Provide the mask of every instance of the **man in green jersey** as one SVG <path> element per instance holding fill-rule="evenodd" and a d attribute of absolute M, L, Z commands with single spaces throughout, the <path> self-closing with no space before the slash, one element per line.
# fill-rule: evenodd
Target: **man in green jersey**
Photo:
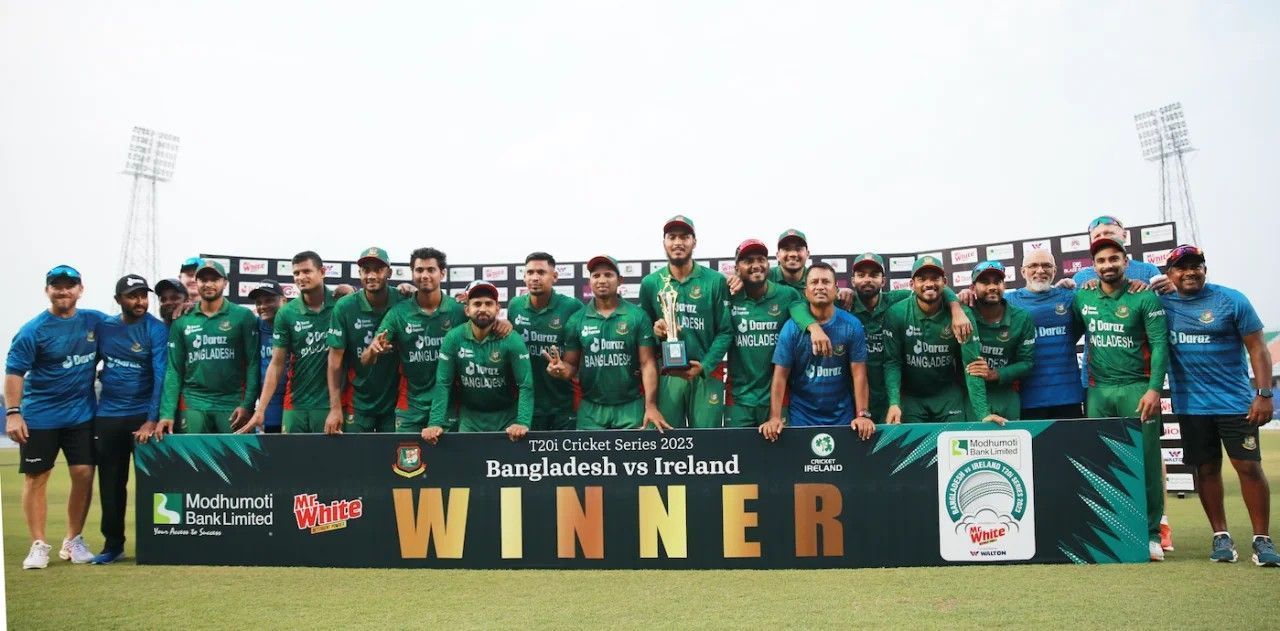
<path fill-rule="evenodd" d="M 1159 444 L 1162 429 L 1160 413 L 1161 393 L 1168 364 L 1168 327 L 1162 303 L 1154 291 L 1130 293 L 1126 273 L 1128 261 L 1122 239 L 1102 236 L 1092 242 L 1093 267 L 1101 281 L 1097 287 L 1078 289 L 1074 295 L 1073 314 L 1086 332 L 1086 416 L 1092 418 L 1140 416 L 1141 422 L 1151 561 L 1163 560 L 1164 553 L 1160 543 L 1160 525 L 1164 501 L 1161 451 Z"/>
<path fill-rule="evenodd" d="M 440 351 L 429 425 L 420 435 L 429 443 L 434 445 L 446 429 L 451 400 L 458 402 L 458 430 L 462 432 L 504 431 L 512 441 L 524 438 L 531 424 L 534 392 L 529 353 L 521 337 L 516 335 L 498 337 L 492 330 L 498 311 L 498 292 L 495 286 L 485 281 L 474 281 L 467 288 L 467 325 L 453 328 L 444 338 Z"/>
<path fill-rule="evenodd" d="M 654 322 L 655 339 L 666 341 L 669 323 L 665 321 L 658 295 L 665 290 L 676 291 L 678 339 L 685 343 L 688 360 L 688 368 L 668 371 L 659 377 L 658 407 L 666 421 L 678 427 L 718 427 L 722 425 L 724 383 L 713 374 L 733 340 L 728 305 L 729 294 L 724 276 L 693 261 L 696 236 L 692 219 L 679 215 L 668 220 L 664 226 L 664 247 L 669 264 L 643 277 L 640 289 L 640 305 Z"/>
<path fill-rule="evenodd" d="M 195 273 L 200 300 L 197 306 L 176 320 L 169 332 L 168 363 L 156 433 L 173 432 L 175 416 L 182 433 L 230 433 L 250 412 L 259 389 L 260 353 L 257 319 L 249 309 L 232 303 L 223 296 L 226 285 L 226 272 L 220 262 L 204 258 Z M 185 402 L 185 409 L 178 413 L 179 399 Z"/>
<path fill-rule="evenodd" d="M 341 298 L 334 305 L 327 341 L 329 348 L 327 371 L 329 398 L 329 411 L 325 424 L 325 433 L 332 434 L 345 432 L 394 432 L 400 380 L 399 359 L 393 354 L 373 355 L 368 352 L 377 329 L 388 311 L 403 299 L 399 292 L 389 291 L 387 283 L 391 273 L 387 251 L 378 247 L 371 247 L 362 251 L 357 261 L 363 287 L 362 291 Z M 342 396 L 348 374 L 351 374 L 352 398 L 352 415 L 344 420 Z M 371 361 L 363 361 L 365 354 L 371 354 Z"/>
<path fill-rule="evenodd" d="M 981 378 L 986 382 L 988 405 L 991 412 L 1009 420 L 1019 420 L 1021 411 L 1020 380 L 1031 372 L 1033 366 L 1036 332 L 1029 313 L 1005 302 L 1005 266 L 997 261 L 984 261 L 975 266 L 972 275 L 973 290 L 976 296 L 977 327 L 982 356 L 966 366 L 967 374 Z"/>
<path fill-rule="evenodd" d="M 657 408 L 657 372 L 651 321 L 642 309 L 621 298 L 618 292 L 620 278 L 617 260 L 602 254 L 587 262 L 594 299 L 570 318 L 565 328 L 565 352 L 562 358 L 554 346 L 546 352 L 547 375 L 562 380 L 578 379 L 582 388 L 582 398 L 577 417 L 577 429 L 635 429 L 653 425 L 661 431 L 670 427 Z"/>
<path fill-rule="evenodd" d="M 262 425 L 266 408 L 282 376 L 288 374 L 282 419 L 282 432 L 287 433 L 323 433 L 325 419 L 329 410 L 327 382 L 327 337 L 334 300 L 332 293 L 324 284 L 324 264 L 319 255 L 312 251 L 303 251 L 292 258 L 293 279 L 299 295 L 282 306 L 276 314 L 272 332 L 272 357 L 263 379 L 263 389 L 253 416 L 238 432 L 247 433 Z"/>
<path fill-rule="evenodd" d="M 853 297 L 850 311 L 862 324 L 865 332 L 868 355 L 866 370 L 870 393 L 869 411 L 876 422 L 884 422 L 887 416 L 889 403 L 885 381 L 885 359 L 883 329 L 890 307 L 915 295 L 911 289 L 885 291 L 885 270 L 883 257 L 867 251 L 855 258 L 852 270 Z M 944 285 L 941 297 L 951 314 L 952 332 L 961 343 L 966 342 L 974 330 L 954 292 Z M 806 305 L 800 305 L 791 309 L 791 316 L 799 326 L 809 328 L 812 337 L 817 338 L 810 325 L 812 317 Z M 819 350 L 815 349 L 815 354 L 824 355 Z"/>
<path fill-rule="evenodd" d="M 511 299 L 507 309 L 507 320 L 523 339 L 530 353 L 534 384 L 534 412 L 531 429 L 535 431 L 575 429 L 573 386 L 570 382 L 552 377 L 547 371 L 548 360 L 553 348 L 558 356 L 565 343 L 568 320 L 583 308 L 583 302 L 555 291 L 555 284 L 558 279 L 555 259 L 547 252 L 533 252 L 526 257 L 523 277 L 528 293 Z"/>
<path fill-rule="evenodd" d="M 730 298 L 730 318 L 734 333 L 734 342 L 728 353 L 728 376 L 732 401 L 725 412 L 725 427 L 757 427 L 770 419 L 770 392 L 774 369 L 772 359 L 782 326 L 790 317 L 791 307 L 796 304 L 807 306 L 799 293 L 790 285 L 767 279 L 770 274 L 767 246 L 759 240 L 749 238 L 736 248 L 736 272 L 743 289 Z M 785 422 L 787 414 L 784 405 L 780 414 Z"/>
<path fill-rule="evenodd" d="M 980 348 L 976 334 L 964 342 L 958 341 L 953 329 L 951 311 L 943 308 L 942 291 L 945 286 L 945 273 L 939 260 L 931 255 L 917 258 L 912 271 L 912 289 L 915 299 L 902 301 L 891 307 L 886 315 L 883 333 L 885 349 L 885 379 L 888 402 L 887 423 L 914 422 L 957 422 L 967 420 L 982 420 L 1003 423 L 1004 419 L 989 412 L 985 384 L 980 378 L 965 374 L 962 368 L 980 357 Z M 972 324 L 972 315 L 963 308 L 965 318 Z"/>
<path fill-rule="evenodd" d="M 446 254 L 434 248 L 420 248 L 413 251 L 410 258 L 413 282 L 417 290 L 390 310 L 382 322 L 366 356 L 372 361 L 393 351 L 398 351 L 398 357 L 407 390 L 407 408 L 397 415 L 396 432 L 417 434 L 428 427 L 432 408 L 439 354 L 445 335 L 453 328 L 466 324 L 465 308 L 460 303 L 444 294 L 442 287 L 446 272 Z M 451 414 L 447 416 L 446 428 L 456 429 L 456 417 Z"/>

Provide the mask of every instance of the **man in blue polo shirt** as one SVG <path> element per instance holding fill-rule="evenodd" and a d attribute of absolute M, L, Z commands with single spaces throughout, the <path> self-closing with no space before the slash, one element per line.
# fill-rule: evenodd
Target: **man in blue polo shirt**
<path fill-rule="evenodd" d="M 146 280 L 139 275 L 127 275 L 117 281 L 115 299 L 122 313 L 104 319 L 96 328 L 99 359 L 104 363 L 99 378 L 101 387 L 94 429 L 104 544 L 103 551 L 92 559 L 93 564 L 107 564 L 115 561 L 123 554 L 125 539 L 124 523 L 128 494 L 129 466 L 135 439 L 146 442 L 157 423 L 167 357 L 168 330 L 160 319 L 148 313 L 150 289 Z"/>
<path fill-rule="evenodd" d="M 787 321 L 780 334 L 773 355 L 774 370 L 771 389 L 769 419 L 758 428 L 766 440 L 775 441 L 784 427 L 783 402 L 790 390 L 788 423 L 795 426 L 848 424 L 864 441 L 874 433 L 875 427 L 868 410 L 870 396 L 866 373 L 867 349 L 863 325 L 846 311 L 836 309 L 834 303 L 837 293 L 835 271 L 828 263 L 818 262 L 811 266 L 806 277 L 806 297 L 813 317 L 831 340 L 832 352 L 830 356 L 815 356 L 806 333 L 792 320 Z"/>
<path fill-rule="evenodd" d="M 1196 246 L 1182 245 L 1172 250 L 1167 259 L 1167 274 L 1176 291 L 1160 296 L 1167 313 L 1171 351 L 1169 375 L 1173 409 L 1179 420 L 1185 463 L 1193 468 L 1200 499 L 1214 533 L 1210 560 L 1234 563 L 1238 555 L 1227 528 L 1221 472 L 1223 447 L 1240 478 L 1241 493 L 1253 526 L 1252 559 L 1259 566 L 1280 567 L 1280 556 L 1268 534 L 1270 493 L 1268 482 L 1262 469 L 1258 427 L 1272 419 L 1272 360 L 1262 336 L 1263 325 L 1246 296 L 1235 290 L 1206 282 L 1205 253 Z M 1242 348 L 1247 350 L 1254 377 L 1251 386 Z"/>
<path fill-rule="evenodd" d="M 1083 419 L 1084 388 L 1080 380 L 1080 367 L 1077 361 L 1076 346 L 1083 331 L 1075 324 L 1072 312 L 1074 290 L 1052 286 L 1057 265 L 1052 254 L 1045 250 L 1026 251 L 1021 269 L 1026 286 L 1005 294 L 1007 303 L 1030 313 L 1036 330 L 1033 367 L 1030 373 L 1022 380 L 1021 394 L 1022 420 L 1067 419 Z"/>
<path fill-rule="evenodd" d="M 67 459 L 71 482 L 68 503 L 68 532 L 58 556 L 76 563 L 87 563 L 94 557 L 83 540 L 82 531 L 91 501 L 94 468 L 92 421 L 96 406 L 94 386 L 97 357 L 96 327 L 106 316 L 102 312 L 76 309 L 83 290 L 80 272 L 69 266 L 59 265 L 46 274 L 46 294 L 52 306 L 25 324 L 14 337 L 7 357 L 4 393 L 6 404 L 6 434 L 19 445 L 19 472 L 23 474 L 22 507 L 33 542 L 22 568 L 39 569 L 47 567 L 51 546 L 45 542 L 48 479 L 59 449 Z"/>
<path fill-rule="evenodd" d="M 283 290 L 279 283 L 271 279 L 265 279 L 258 282 L 258 286 L 249 292 L 248 297 L 254 301 L 256 311 L 259 317 L 258 323 L 260 346 L 260 384 L 266 385 L 265 378 L 272 359 L 272 348 L 275 317 L 283 303 L 284 295 Z M 266 433 L 281 433 L 285 394 L 287 389 L 288 375 L 283 373 L 264 411 L 262 431 Z"/>

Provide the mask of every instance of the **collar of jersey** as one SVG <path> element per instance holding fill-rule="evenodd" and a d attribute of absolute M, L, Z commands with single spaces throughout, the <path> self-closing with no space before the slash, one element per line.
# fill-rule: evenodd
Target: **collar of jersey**
<path fill-rule="evenodd" d="M 682 285 L 700 276 L 706 268 L 698 263 L 697 261 L 692 261 L 692 272 L 683 280 L 678 280 L 675 276 L 671 274 L 671 266 L 670 262 L 666 265 L 667 273 L 673 283 Z"/>
<path fill-rule="evenodd" d="M 594 297 L 586 303 L 585 307 L 588 316 L 606 320 L 612 317 L 624 314 L 630 311 L 634 306 L 628 301 L 619 296 L 618 307 L 608 316 L 601 315 L 596 309 Z"/>
<path fill-rule="evenodd" d="M 524 296 L 527 307 L 532 313 L 539 315 L 544 313 L 556 306 L 560 298 L 566 298 L 552 288 L 551 297 L 549 298 L 546 306 L 540 309 L 534 309 L 532 301 L 532 297 L 529 293 Z"/>
<path fill-rule="evenodd" d="M 222 304 L 218 311 L 211 315 L 207 315 L 197 306 L 191 313 L 210 319 L 228 312 L 231 306 L 231 301 L 224 296 Z"/>

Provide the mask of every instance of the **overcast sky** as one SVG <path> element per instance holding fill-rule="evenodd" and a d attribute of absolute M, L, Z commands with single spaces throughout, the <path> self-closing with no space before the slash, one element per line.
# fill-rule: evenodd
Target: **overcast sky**
<path fill-rule="evenodd" d="M 814 252 L 905 251 L 1077 232 L 1098 213 L 1116 213 L 1132 224 L 1158 221 L 1157 171 L 1141 159 L 1132 114 L 1180 100 L 1197 151 L 1188 164 L 1213 280 L 1248 292 L 1269 327 L 1280 325 L 1280 295 L 1274 290 L 1280 133 L 1280 6 L 1275 3 L 1125 3 L 487 2 L 324 3 L 135 1 L 116 3 L 0 0 L 0 208 L 4 229 L 1 349 L 22 323 L 46 306 L 42 274 L 58 262 L 76 265 L 87 275 L 85 306 L 113 310 L 112 292 L 131 183 L 122 170 L 131 127 L 146 126 L 182 137 L 175 178 L 159 192 L 162 266 L 172 274 L 181 259 L 201 251 L 279 257 L 310 248 L 331 259 L 348 259 L 373 242 L 403 260 L 414 246 L 435 245 L 455 263 L 515 261 L 534 248 L 579 261 L 604 250 L 623 258 L 661 259 L 660 224 L 671 213 L 686 213 L 698 221 L 700 256 L 725 256 L 744 237 L 772 238 L 790 225 L 808 231 Z"/>

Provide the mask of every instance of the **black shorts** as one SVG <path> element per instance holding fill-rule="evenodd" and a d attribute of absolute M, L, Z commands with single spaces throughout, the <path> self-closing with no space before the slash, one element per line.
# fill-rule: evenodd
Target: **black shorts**
<path fill-rule="evenodd" d="M 1190 467 L 1222 460 L 1222 448 L 1226 450 L 1228 457 L 1234 460 L 1261 461 L 1258 426 L 1249 423 L 1244 415 L 1180 415 L 1177 416 L 1180 428 L 1184 463 Z"/>
<path fill-rule="evenodd" d="M 19 472 L 25 474 L 39 474 L 50 470 L 54 465 L 58 451 L 61 449 L 69 465 L 94 465 L 94 442 L 93 421 L 88 421 L 69 427 L 54 429 L 28 429 L 28 438 L 26 443 L 20 445 L 20 455 Z"/>
<path fill-rule="evenodd" d="M 1082 403 L 1075 404 L 1070 404 L 1032 408 L 1023 408 L 1021 411 L 1021 420 L 1057 420 L 1080 419 L 1084 418 Z"/>

